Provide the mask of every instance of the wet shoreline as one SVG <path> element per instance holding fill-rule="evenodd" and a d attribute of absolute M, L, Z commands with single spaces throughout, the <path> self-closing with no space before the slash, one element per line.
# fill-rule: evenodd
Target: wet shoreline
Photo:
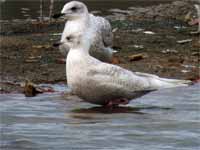
<path fill-rule="evenodd" d="M 132 12 L 128 10 L 124 12 L 116 9 L 112 11 L 113 15 L 106 16 L 112 24 L 114 35 L 114 47 L 118 52 L 115 56 L 119 58 L 118 65 L 134 71 L 150 73 L 156 74 L 163 77 L 186 79 L 199 79 L 199 51 L 200 43 L 199 45 L 198 35 L 191 35 L 190 32 L 196 30 L 197 26 L 190 26 L 183 20 L 188 11 L 192 11 L 195 15 L 195 11 L 192 8 L 193 6 L 181 1 L 175 3 L 156 6 L 151 6 L 144 9 L 140 8 L 132 8 Z M 65 64 L 61 64 L 59 60 L 62 56 L 59 52 L 59 50 L 53 47 L 52 44 L 60 39 L 60 32 L 62 32 L 64 25 L 64 20 L 59 20 L 51 22 L 26 21 L 14 20 L 16 21 L 1 22 L 1 30 L 0 35 L 1 51 L 0 55 L 1 59 L 1 92 L 20 92 L 23 90 L 20 86 L 25 80 L 29 80 L 37 84 L 42 83 L 51 83 L 66 82 L 65 71 Z M 141 59 L 132 61 L 133 56 L 138 54 L 141 55 Z M 182 44 L 178 44 L 177 41 L 185 40 L 189 39 L 193 40 Z M 174 17 L 169 17 L 175 11 Z M 169 8 L 174 8 L 172 13 L 172 9 L 164 11 Z M 155 34 L 149 34 L 149 31 L 153 33 Z M 162 13 L 166 14 L 164 17 Z M 178 12 L 182 9 L 181 13 Z"/>
<path fill-rule="evenodd" d="M 67 95 L 66 93 L 69 89 L 66 84 L 65 69 L 65 64 L 61 63 L 60 58 L 63 58 L 58 49 L 54 48 L 52 44 L 60 39 L 60 33 L 63 29 L 64 21 L 43 22 L 27 20 L 1 21 L 0 38 L 0 103 L 1 107 L 0 112 L 0 127 L 1 131 L 0 140 L 0 149 L 14 150 L 36 149 L 67 150 L 103 150 L 107 149 L 112 150 L 159 150 L 163 149 L 170 150 L 197 150 L 200 146 L 199 139 L 200 124 L 199 116 L 200 100 L 200 83 L 185 87 L 172 88 L 155 91 L 137 99 L 133 100 L 126 106 L 122 106 L 111 109 L 108 109 L 87 103 L 73 95 Z M 188 20 L 185 20 L 188 12 L 192 11 L 192 16 L 196 14 L 192 5 L 179 0 L 179 3 L 137 8 L 133 8 L 132 14 L 129 10 L 112 9 L 112 13 L 106 16 L 112 24 L 114 36 L 114 46 L 113 48 L 117 50 L 115 63 L 130 70 L 155 74 L 164 77 L 183 79 L 190 79 L 194 80 L 199 79 L 200 63 L 200 46 L 199 35 L 189 33 L 197 30 L 197 25 L 192 26 L 188 24 Z M 43 87 L 47 92 L 30 97 L 23 94 L 24 90 L 23 86 L 26 80 L 32 81 L 37 86 Z M 167 16 L 173 13 L 173 17 Z M 181 10 L 182 13 L 176 10 Z"/>

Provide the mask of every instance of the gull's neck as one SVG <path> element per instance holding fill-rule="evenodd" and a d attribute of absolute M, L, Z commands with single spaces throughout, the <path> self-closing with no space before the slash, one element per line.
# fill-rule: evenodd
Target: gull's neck
<path fill-rule="evenodd" d="M 86 13 L 84 14 L 79 18 L 71 20 L 68 21 L 70 21 L 77 24 L 81 27 L 81 26 L 84 27 L 88 27 L 90 24 L 90 20 L 89 13 Z"/>
<path fill-rule="evenodd" d="M 67 65 L 69 68 L 70 66 L 74 68 L 78 66 L 76 66 L 77 64 L 80 68 L 80 66 L 85 66 L 85 64 L 89 64 L 87 63 L 91 61 L 90 57 L 91 59 L 91 56 L 90 56 L 88 51 L 86 49 L 80 48 L 71 48 L 69 52 L 66 59 Z"/>
<path fill-rule="evenodd" d="M 79 45 L 74 46 L 76 47 L 71 47 L 70 51 L 68 52 L 73 53 L 84 55 L 89 55 L 90 44 L 89 43 L 85 43 L 83 44 L 79 43 Z"/>
<path fill-rule="evenodd" d="M 87 47 L 80 47 L 82 46 L 70 49 L 70 52 L 78 53 L 84 55 L 89 55 L 89 48 Z"/>

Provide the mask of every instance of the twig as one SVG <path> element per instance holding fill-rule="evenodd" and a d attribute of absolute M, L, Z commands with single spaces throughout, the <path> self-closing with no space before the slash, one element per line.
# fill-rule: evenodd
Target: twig
<path fill-rule="evenodd" d="M 41 23 L 43 20 L 43 0 L 40 0 L 40 19 L 39 17 Z"/>
<path fill-rule="evenodd" d="M 53 11 L 54 4 L 54 0 L 50 0 L 49 13 L 49 21 L 51 22 L 52 15 Z"/>

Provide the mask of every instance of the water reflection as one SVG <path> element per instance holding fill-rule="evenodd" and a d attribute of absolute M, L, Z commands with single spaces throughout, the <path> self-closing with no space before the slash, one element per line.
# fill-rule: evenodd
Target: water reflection
<path fill-rule="evenodd" d="M 151 93 L 137 100 L 133 101 L 127 106 L 116 108 L 111 110 L 96 106 L 77 100 L 64 100 L 62 96 L 58 93 L 52 94 L 44 94 L 31 98 L 27 98 L 20 94 L 2 94 L 0 97 L 0 105 L 1 123 L 0 121 L 1 134 L 0 138 L 1 142 L 1 149 L 15 150 L 32 149 L 45 149 L 58 150 L 74 149 L 79 150 L 96 149 L 100 150 L 111 149 L 125 149 L 130 150 L 134 149 L 155 150 L 165 149 L 174 150 L 174 149 L 189 150 L 197 149 L 200 147 L 199 140 L 200 122 L 199 111 L 200 101 L 199 84 L 188 87 L 164 90 Z"/>
<path fill-rule="evenodd" d="M 77 113 L 78 115 L 78 113 L 85 114 L 83 113 L 89 114 L 93 114 L 93 113 L 97 114 L 100 113 L 105 114 L 122 113 L 129 113 L 142 114 L 146 114 L 141 111 L 144 110 L 168 110 L 172 109 L 168 107 L 164 107 L 150 106 L 136 107 L 124 106 L 120 106 L 118 107 L 109 108 L 103 107 L 98 107 L 84 108 L 72 110 L 73 113 Z"/>

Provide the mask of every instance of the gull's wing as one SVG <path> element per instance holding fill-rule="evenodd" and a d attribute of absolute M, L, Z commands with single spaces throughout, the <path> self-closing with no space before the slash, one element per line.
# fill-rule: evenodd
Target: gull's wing
<path fill-rule="evenodd" d="M 115 65 L 103 63 L 99 63 L 92 67 L 91 67 L 89 73 L 88 71 L 88 75 L 92 77 L 96 82 L 96 84 L 106 85 L 105 86 L 105 87 L 109 87 L 113 92 L 113 88 L 115 92 L 116 91 L 124 93 L 139 92 L 146 91 L 150 91 L 164 88 L 168 88 L 180 86 L 186 86 L 186 85 L 191 82 L 187 80 L 183 80 L 169 79 L 161 78 L 155 75 L 144 73 L 134 72 L 136 73 L 127 70 Z"/>
<path fill-rule="evenodd" d="M 102 29 L 103 44 L 104 42 L 105 47 L 112 47 L 113 37 L 111 26 L 109 22 L 107 21 L 109 20 L 104 19 L 104 21 L 102 22 L 104 22 L 101 31 Z"/>
<path fill-rule="evenodd" d="M 110 24 L 109 21 L 102 17 L 95 16 L 96 23 L 98 26 L 98 32 L 102 35 L 102 39 L 105 47 L 112 47 L 113 38 L 112 29 Z"/>
<path fill-rule="evenodd" d="M 92 67 L 90 67 L 90 71 L 88 72 L 88 76 L 91 76 L 92 80 L 96 82 L 96 84 L 103 85 L 109 90 L 115 91 L 121 93 L 131 93 L 138 92 L 155 90 L 157 88 L 150 87 L 150 85 L 147 79 L 143 77 L 141 77 L 137 75 L 132 72 L 115 65 L 103 63 L 99 63 Z"/>

